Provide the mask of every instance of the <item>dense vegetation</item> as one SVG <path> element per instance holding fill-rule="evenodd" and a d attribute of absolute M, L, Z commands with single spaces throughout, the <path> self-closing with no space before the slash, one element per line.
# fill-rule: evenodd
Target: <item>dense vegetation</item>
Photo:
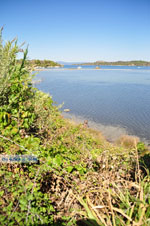
<path fill-rule="evenodd" d="M 57 66 L 62 67 L 62 65 L 61 65 L 56 62 L 49 60 L 41 60 L 35 59 L 37 60 L 26 60 L 25 64 L 29 66 L 28 67 L 36 68 L 37 67 L 47 68 L 48 67 L 56 67 Z M 19 65 L 21 62 L 21 60 L 16 61 L 18 62 Z"/>
<path fill-rule="evenodd" d="M 144 144 L 140 143 L 134 138 L 132 142 L 129 138 L 122 141 L 122 146 L 118 146 L 108 143 L 99 132 L 87 128 L 83 125 L 76 125 L 68 121 L 62 117 L 58 109 L 54 105 L 51 97 L 43 93 L 32 87 L 30 71 L 26 63 L 27 50 L 24 51 L 24 57 L 19 65 L 16 58 L 19 48 L 16 41 L 8 42 L 4 45 L 0 34 L 0 150 L 1 158 L 5 155 L 33 155 L 38 158 L 38 162 L 10 162 L 0 162 L 0 225 L 71 225 L 89 225 L 93 226 L 102 225 L 109 226 L 132 225 L 138 226 L 143 225 L 150 225 L 150 177 L 148 172 L 149 155 Z"/>
<path fill-rule="evenodd" d="M 146 61 L 142 61 L 141 60 L 137 61 L 120 61 L 112 62 L 98 61 L 91 63 L 84 63 L 79 65 L 110 65 L 119 66 L 117 65 L 122 66 L 150 66 L 150 62 Z"/>

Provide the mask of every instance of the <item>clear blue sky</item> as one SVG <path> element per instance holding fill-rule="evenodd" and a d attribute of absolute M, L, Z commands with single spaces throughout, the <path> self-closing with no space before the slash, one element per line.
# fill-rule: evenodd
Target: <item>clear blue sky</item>
<path fill-rule="evenodd" d="M 20 43 L 24 41 L 29 45 L 29 59 L 46 59 L 68 61 L 89 61 L 104 60 L 108 61 L 125 60 L 146 60 L 150 61 L 150 0 L 0 0 L 0 26 L 5 25 L 5 28 L 3 34 L 4 40 L 9 40 L 17 36 Z"/>

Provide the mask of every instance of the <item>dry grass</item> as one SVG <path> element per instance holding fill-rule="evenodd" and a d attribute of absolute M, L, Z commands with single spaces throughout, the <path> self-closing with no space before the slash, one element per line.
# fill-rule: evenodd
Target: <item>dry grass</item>
<path fill-rule="evenodd" d="M 139 138 L 135 136 L 124 135 L 120 137 L 116 142 L 118 144 L 125 147 L 126 148 L 134 148 L 138 145 L 136 144 L 141 140 Z"/>
<path fill-rule="evenodd" d="M 55 219 L 59 219 L 63 216 L 69 216 L 77 220 L 81 219 L 81 222 L 84 222 L 83 226 L 84 225 L 98 226 L 102 225 L 109 226 L 118 226 L 122 225 L 135 226 L 144 226 L 149 225 L 150 216 L 149 211 L 150 205 L 148 204 L 150 200 L 149 197 L 148 192 L 150 188 L 149 181 L 149 176 L 142 179 L 138 159 L 138 155 L 136 151 L 129 156 L 128 156 L 137 166 L 134 172 L 132 171 L 133 169 L 126 167 L 126 165 L 129 159 L 125 159 L 122 154 L 115 155 L 107 152 L 106 150 L 101 156 L 101 160 L 97 161 L 100 169 L 95 172 L 89 172 L 81 182 L 77 174 L 72 179 L 76 184 L 75 188 L 72 183 L 68 184 L 69 188 L 65 187 L 64 196 L 61 195 L 59 200 L 55 203 L 59 212 Z M 134 180 L 134 178 L 138 178 L 138 180 Z M 62 182 L 67 185 L 65 181 Z"/>

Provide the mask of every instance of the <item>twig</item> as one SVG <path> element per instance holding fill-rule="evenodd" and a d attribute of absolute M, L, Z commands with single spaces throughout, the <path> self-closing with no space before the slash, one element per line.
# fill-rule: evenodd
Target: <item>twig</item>
<path fill-rule="evenodd" d="M 112 215 L 113 225 L 116 226 L 115 219 L 114 210 L 113 212 L 114 209 L 112 205 L 111 199 L 111 195 L 109 189 L 108 191 L 109 202 L 110 210 Z"/>
<path fill-rule="evenodd" d="M 4 136 L 0 135 L 0 137 L 4 139 L 4 140 L 11 141 L 9 142 L 13 143 L 18 146 L 22 148 L 27 151 L 30 151 L 23 146 L 18 144 L 14 141 Z"/>
<path fill-rule="evenodd" d="M 139 160 L 138 152 L 136 142 L 135 145 L 136 155 L 137 169 L 137 178 L 135 178 L 139 180 L 136 182 L 139 182 L 140 184 L 141 180 L 141 173 L 140 169 Z"/>
<path fill-rule="evenodd" d="M 19 200 L 18 202 L 12 213 L 8 219 L 8 222 L 10 220 L 13 214 L 17 208 L 19 204 Z"/>
<path fill-rule="evenodd" d="M 107 226 L 106 222 L 105 221 L 94 207 L 90 200 L 88 195 L 85 197 L 87 197 L 87 201 L 88 203 L 91 207 L 92 214 L 93 212 L 94 210 L 96 217 L 99 221 L 100 218 L 100 220 L 105 226 Z M 98 221 L 97 223 L 99 223 Z M 93 208 L 93 211 L 92 210 Z M 98 218 L 97 218 L 97 217 L 98 217 Z"/>

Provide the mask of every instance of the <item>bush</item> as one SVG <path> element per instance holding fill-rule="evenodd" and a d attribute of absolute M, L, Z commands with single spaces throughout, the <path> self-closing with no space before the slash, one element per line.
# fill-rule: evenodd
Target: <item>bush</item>
<path fill-rule="evenodd" d="M 53 101 L 49 96 L 41 93 L 32 87 L 32 81 L 31 83 L 32 76 L 29 69 L 26 65 L 27 49 L 24 51 L 20 49 L 17 44 L 17 40 L 14 40 L 3 45 L 2 36 L 2 30 L 1 28 L 0 37 L 0 152 L 3 154 L 15 155 L 16 154 L 35 154 L 38 158 L 43 150 L 42 141 L 39 135 L 39 131 L 45 135 L 45 131 L 47 130 L 47 126 L 44 127 L 47 118 L 50 115 L 51 109 L 55 109 L 52 105 Z M 0 217 L 1 225 L 31 225 L 39 223 L 44 224 L 52 222 L 53 218 L 52 215 L 53 207 L 47 194 L 41 192 L 41 178 L 45 168 L 45 164 L 26 164 L 20 163 L 12 164 L 11 162 L 6 164 L 0 163 L 1 167 L 0 174 L 0 206 L 1 204 Z M 23 58 L 19 65 L 17 59 L 17 55 L 21 50 L 23 53 Z M 44 107 L 50 110 L 46 112 L 40 110 Z"/>

